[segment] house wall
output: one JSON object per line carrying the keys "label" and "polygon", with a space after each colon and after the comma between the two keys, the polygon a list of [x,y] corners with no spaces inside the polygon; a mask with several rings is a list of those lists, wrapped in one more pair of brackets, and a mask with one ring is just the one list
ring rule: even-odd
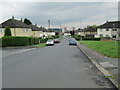
{"label": "house wall", "polygon": [[[97,36],[99,36],[100,37],[100,35],[103,35],[103,37],[106,37],[107,35],[112,38],[113,37],[113,35],[116,35],[116,38],[118,38],[120,31],[118,30],[118,28],[116,28],[117,29],[117,31],[113,31],[113,28],[108,28],[108,32],[106,28],[102,28],[102,29],[99,28],[97,29]],[[118,33],[119,32],[119,33]]]}
{"label": "house wall", "polygon": [[4,29],[2,28],[0,28],[0,37],[3,37],[4,35]]}
{"label": "house wall", "polygon": [[[10,28],[12,36],[27,36],[32,37],[33,35],[33,33],[31,29],[29,28]],[[0,30],[3,30],[1,31],[3,32],[0,31],[0,37],[4,36],[4,32],[5,28],[1,28]]]}

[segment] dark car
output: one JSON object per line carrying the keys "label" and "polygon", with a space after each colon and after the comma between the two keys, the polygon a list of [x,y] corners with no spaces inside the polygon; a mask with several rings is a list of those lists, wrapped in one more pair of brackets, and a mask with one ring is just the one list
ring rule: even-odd
{"label": "dark car", "polygon": [[57,37],[57,39],[54,39],[54,43],[60,43],[60,41]]}

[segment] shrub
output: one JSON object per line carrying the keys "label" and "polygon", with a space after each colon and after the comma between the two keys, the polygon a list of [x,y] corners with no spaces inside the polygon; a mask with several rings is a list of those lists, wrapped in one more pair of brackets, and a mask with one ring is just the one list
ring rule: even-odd
{"label": "shrub", "polygon": [[4,36],[6,37],[2,37],[2,45],[3,47],[12,46],[24,46],[36,44],[39,44],[39,38],[27,37],[18,37],[8,36]]}
{"label": "shrub", "polygon": [[34,45],[34,38],[30,37],[29,38],[29,45]]}
{"label": "shrub", "polygon": [[82,40],[88,40],[99,41],[101,40],[101,38],[89,37],[83,37]]}
{"label": "shrub", "polygon": [[4,37],[2,37],[2,45],[3,47],[10,46],[14,46],[14,37],[6,36]]}
{"label": "shrub", "polygon": [[25,46],[29,45],[29,38],[27,37],[14,37],[13,42],[14,40],[14,46]]}
{"label": "shrub", "polygon": [[11,36],[11,31],[9,27],[7,27],[5,28],[5,32],[4,36]]}
{"label": "shrub", "polygon": [[40,38],[40,43],[44,43],[50,38],[42,38],[41,40]]}
{"label": "shrub", "polygon": [[34,38],[34,44],[39,44],[39,38]]}

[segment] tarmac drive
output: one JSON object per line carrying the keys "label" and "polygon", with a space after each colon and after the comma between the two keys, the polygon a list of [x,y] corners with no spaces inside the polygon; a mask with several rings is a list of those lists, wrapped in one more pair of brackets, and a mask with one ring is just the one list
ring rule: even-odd
{"label": "tarmac drive", "polygon": [[[59,44],[55,44],[54,46],[50,46],[39,48],[34,49],[18,53],[14,53],[9,55],[8,55],[6,50],[3,54],[4,57],[2,59],[2,87],[5,88],[115,88],[113,84],[107,79],[104,76],[87,58],[77,47],[78,46],[69,46],[68,43],[68,38],[64,38]],[[8,48],[8,50],[10,54],[10,50]],[[11,52],[12,53],[12,49]]]}

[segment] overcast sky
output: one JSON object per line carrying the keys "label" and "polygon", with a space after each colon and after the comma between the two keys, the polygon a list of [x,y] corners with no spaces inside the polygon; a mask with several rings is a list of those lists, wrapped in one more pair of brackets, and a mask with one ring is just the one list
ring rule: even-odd
{"label": "overcast sky", "polygon": [[88,25],[94,25],[94,24],[98,25],[102,24],[107,21],[105,20],[111,21],[115,20],[114,21],[118,19],[118,3],[116,2],[1,2],[0,5],[0,11],[2,11],[2,14],[0,14],[0,22],[1,23],[6,20],[12,17],[13,16],[15,16],[15,18],[20,20],[22,18],[27,18],[32,21],[33,24],[36,24],[40,26],[48,27],[48,20],[52,21],[51,22],[51,27],[59,27],[60,25],[63,27],[71,28],[74,27],[85,27]]}

